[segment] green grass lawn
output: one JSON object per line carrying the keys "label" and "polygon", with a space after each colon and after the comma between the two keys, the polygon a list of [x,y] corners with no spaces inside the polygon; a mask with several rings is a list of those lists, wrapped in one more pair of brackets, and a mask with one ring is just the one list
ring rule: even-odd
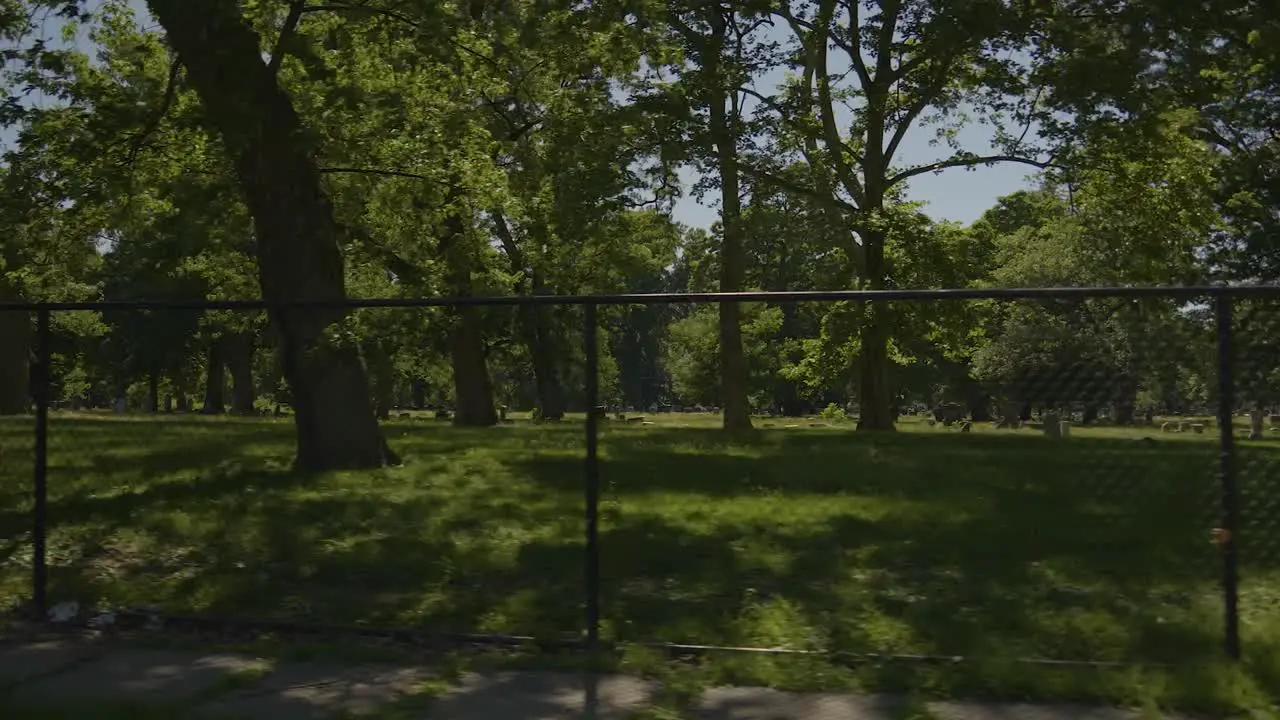
{"label": "green grass lawn", "polygon": [[[860,686],[951,694],[1089,698],[1213,709],[1267,706],[1280,700],[1280,442],[1241,443],[1243,634],[1247,662],[1236,668],[1222,662],[1221,559],[1209,536],[1219,516],[1215,436],[1076,427],[1068,440],[1052,441],[1031,430],[958,432],[907,422],[902,433],[872,438],[835,428],[775,420],[751,436],[725,437],[708,417],[665,416],[648,426],[603,424],[601,534],[604,633],[607,638],[878,653],[964,655],[974,661],[951,666],[885,662],[847,670],[820,661],[715,654],[684,670],[711,682],[765,683],[796,688]],[[52,600],[324,622],[411,625],[440,630],[556,635],[582,627],[582,424],[515,425],[462,431],[428,419],[388,422],[389,441],[406,458],[403,468],[308,477],[288,472],[293,426],[284,420],[54,416],[50,423],[50,584]],[[28,596],[31,420],[0,420],[0,555],[0,602]],[[1178,664],[1180,669],[1066,670],[1019,664],[1021,657]],[[626,669],[658,671],[659,660],[634,647],[623,654]]]}

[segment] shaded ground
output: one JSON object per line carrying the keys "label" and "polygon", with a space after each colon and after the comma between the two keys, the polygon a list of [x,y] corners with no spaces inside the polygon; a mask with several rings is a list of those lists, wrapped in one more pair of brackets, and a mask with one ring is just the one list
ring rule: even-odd
{"label": "shaded ground", "polygon": [[[1280,527],[1270,526],[1277,495],[1273,444],[1244,444],[1241,461],[1246,530],[1241,536],[1246,666],[1223,667],[1218,553],[1208,539],[1220,513],[1213,436],[1155,436],[1155,443],[1136,443],[1133,432],[1076,430],[1071,439],[1054,443],[1027,431],[963,434],[924,427],[878,439],[829,428],[772,429],[732,440],[712,430],[671,426],[678,418],[648,427],[609,427],[602,438],[601,540],[604,634],[611,639],[787,647],[828,651],[963,655],[975,661],[956,666],[876,665],[846,671],[822,661],[715,655],[696,666],[700,682],[813,689],[852,686],[1021,697],[1083,697],[1213,708],[1265,705],[1280,683]],[[168,610],[326,622],[410,625],[432,629],[549,635],[579,633],[582,621],[582,426],[510,426],[469,432],[426,420],[389,423],[390,442],[407,458],[403,468],[309,477],[288,472],[292,427],[282,420],[55,418],[51,422],[50,507],[51,598],[104,606],[160,605]],[[29,422],[0,421],[0,538],[8,538],[0,599],[11,602],[29,593]],[[1024,656],[1186,665],[1178,672],[1047,670],[1014,662]],[[665,662],[633,647],[624,654],[623,669],[650,672]]]}

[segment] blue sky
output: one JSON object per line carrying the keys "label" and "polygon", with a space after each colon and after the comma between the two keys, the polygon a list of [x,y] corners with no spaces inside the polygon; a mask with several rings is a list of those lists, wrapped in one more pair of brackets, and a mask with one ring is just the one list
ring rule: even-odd
{"label": "blue sky", "polygon": [[[1035,167],[1014,163],[1004,163],[986,167],[948,169],[940,173],[915,176],[907,182],[907,199],[926,203],[925,212],[936,220],[948,220],[967,224],[973,222],[1000,197],[1027,187],[1030,176],[1036,171]],[[935,134],[934,128],[917,126],[911,129],[898,149],[893,165],[897,168],[921,166],[950,157],[952,150],[947,146],[936,147],[929,145]],[[960,130],[957,139],[963,149],[981,155],[998,153],[992,148],[993,128],[972,123]],[[676,219],[686,224],[706,227],[717,220],[717,209],[698,203],[693,197],[686,197],[676,207]],[[779,68],[755,80],[752,90],[764,95],[773,94],[786,75],[786,70]],[[763,31],[762,40],[784,46],[790,45],[795,36],[780,23]],[[850,65],[840,53],[833,51],[829,58],[830,75],[833,79],[849,73]],[[838,123],[847,124],[851,119],[850,113],[838,106],[836,113]],[[752,112],[757,103],[748,96],[743,105],[745,112]]]}
{"label": "blue sky", "polygon": [[[939,173],[916,176],[909,181],[907,195],[909,199],[926,203],[925,212],[936,220],[949,220],[968,224],[975,220],[1000,197],[1025,187],[1033,168],[1018,164],[1000,164],[971,170],[956,168]],[[915,128],[906,138],[900,148],[896,166],[903,167],[925,164],[946,157],[946,148],[936,148],[928,145],[933,132],[926,128]],[[688,225],[707,228],[718,219],[718,212],[711,197],[703,204],[691,196],[685,196],[675,207],[675,220]],[[989,127],[975,125],[962,129],[959,136],[962,148],[981,154],[989,149],[992,136]],[[755,84],[757,91],[770,93],[783,76],[779,70],[760,79]],[[130,0],[130,4],[147,24],[151,24],[144,0]],[[46,25],[44,36],[52,41],[59,36],[61,23],[55,20]],[[7,146],[13,141],[13,132],[3,128],[0,132],[0,145]],[[787,38],[779,33],[770,39],[784,42]],[[839,67],[833,63],[833,71],[840,71]],[[688,181],[693,179],[692,174],[685,174]]]}
{"label": "blue sky", "polygon": [[[926,202],[925,212],[936,220],[949,220],[967,224],[975,220],[1000,197],[1025,188],[1035,168],[1026,165],[1005,163],[987,167],[980,167],[971,171],[958,168],[948,169],[939,174],[927,174],[912,178],[908,185],[907,199]],[[904,141],[900,150],[901,164],[919,165],[940,159],[945,156],[940,149],[928,146],[929,132],[917,130]],[[699,203],[688,195],[675,206],[675,218],[685,224],[708,228],[718,217],[718,210]],[[961,131],[960,136],[965,148],[980,153],[990,146],[991,135],[987,128],[972,126]],[[707,197],[707,203],[711,204],[713,198]]]}

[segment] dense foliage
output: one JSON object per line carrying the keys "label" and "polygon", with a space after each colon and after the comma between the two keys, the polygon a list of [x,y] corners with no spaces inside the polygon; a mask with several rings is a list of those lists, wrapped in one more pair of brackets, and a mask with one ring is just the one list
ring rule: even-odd
{"label": "dense foliage", "polygon": [[[15,134],[0,175],[0,300],[396,297],[866,288],[1164,284],[1275,281],[1280,274],[1276,191],[1280,20],[1253,0],[847,0],[618,2],[195,0],[2,0],[6,96],[0,118]],[[726,429],[750,428],[752,411],[804,414],[835,403],[856,405],[861,429],[890,430],[903,407],[957,401],[982,418],[1007,407],[1075,405],[1127,421],[1143,408],[1185,410],[1210,400],[1212,355],[1203,308],[1159,301],[1098,303],[628,306],[600,310],[604,400],[637,408],[695,405],[723,408]],[[393,459],[372,421],[398,407],[449,407],[460,424],[495,424],[503,407],[534,409],[548,421],[583,408],[582,312],[569,306],[435,310],[57,313],[51,373],[58,401],[107,405],[124,396],[136,405],[250,413],[284,403],[298,412],[299,462],[316,467],[375,465]],[[1034,188],[1002,198],[970,227],[932,220],[903,194],[913,177],[1015,162],[1037,173]],[[0,413],[26,409],[32,328],[23,314],[0,317]],[[718,204],[721,219],[709,232],[676,223],[672,205],[686,191]],[[1254,358],[1269,358],[1266,305],[1243,307]],[[1269,364],[1247,370],[1247,402],[1271,402]],[[936,140],[938,160],[913,166],[902,153],[914,135]],[[995,127],[993,147],[965,147],[959,131],[969,122]]]}

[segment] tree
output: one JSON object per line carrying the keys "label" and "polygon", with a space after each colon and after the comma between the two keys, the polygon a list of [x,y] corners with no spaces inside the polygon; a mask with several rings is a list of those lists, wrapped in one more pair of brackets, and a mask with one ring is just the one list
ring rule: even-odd
{"label": "tree", "polygon": [[[671,373],[673,394],[683,402],[691,405],[716,406],[721,398],[719,343],[715,328],[718,324],[718,313],[711,308],[702,307],[671,325],[669,339],[664,348],[667,367]],[[783,357],[779,350],[777,336],[783,321],[781,310],[758,303],[744,304],[743,333],[747,349],[748,393],[757,400],[758,409],[771,404],[774,382],[783,364]]]}
{"label": "tree", "polygon": [[[1030,31],[1041,21],[1038,4],[981,0],[977,2],[927,2],[923,0],[819,1],[787,3],[775,12],[794,34],[791,64],[800,70],[779,93],[770,95],[745,88],[784,131],[771,160],[797,155],[813,168],[808,182],[790,184],[820,200],[826,208],[832,243],[847,255],[849,281],[876,291],[897,286],[886,253],[889,220],[895,195],[911,177],[952,168],[1013,161],[1042,169],[1049,164],[1025,138],[1036,111],[1031,69],[1010,56],[1029,42]],[[857,322],[860,406],[859,429],[884,431],[894,429],[893,391],[889,383],[889,347],[893,316],[887,305],[876,303],[864,308]],[[909,132],[930,124],[954,152],[948,157],[919,166],[901,167],[897,156]],[[984,156],[959,147],[954,131],[972,111],[997,124],[997,152]],[[748,172],[782,181],[768,162],[759,162]],[[842,104],[852,107],[850,130],[842,133],[840,113]],[[833,50],[848,67],[848,74],[834,63]],[[852,85],[840,85],[840,76],[852,76]]]}
{"label": "tree", "polygon": [[[669,4],[667,19],[679,40],[684,56],[693,65],[674,64],[680,74],[680,81],[663,90],[672,94],[667,107],[675,109],[691,130],[692,157],[714,167],[720,207],[719,292],[741,292],[746,278],[745,229],[742,217],[741,152],[751,132],[738,87],[747,81],[763,58],[752,46],[751,33],[763,24],[761,11],[749,4],[717,2],[694,2]],[[746,358],[743,348],[741,308],[736,303],[726,302],[719,305],[718,337],[723,425],[726,430],[746,430],[751,428]]]}
{"label": "tree", "polygon": [[[150,9],[165,31],[231,158],[255,227],[262,297],[271,302],[307,301],[340,302],[346,298],[337,222],[300,119],[267,63],[263,63],[260,40],[245,22],[234,0],[147,0]],[[340,333],[345,312],[332,308],[276,308],[269,314],[279,333],[285,375],[291,387],[297,433],[297,466],[308,471],[380,466],[393,458],[378,429],[365,372],[354,345]]]}
{"label": "tree", "polygon": [[[1212,196],[1212,157],[1203,145],[1189,137],[1176,117],[1169,117],[1161,134],[1122,138],[1102,133],[1072,156],[1065,173],[1078,183],[1067,199],[1056,185],[1003,198],[978,224],[980,232],[994,237],[995,262],[986,282],[1001,287],[1156,285],[1195,283],[1203,276],[1198,254],[1219,224]],[[1169,405],[1182,404],[1169,392],[1181,374],[1198,370],[1207,336],[1198,339],[1187,309],[1170,300],[1100,300],[1008,303],[991,309],[986,318],[986,339],[974,355],[974,375],[1019,403],[1055,406],[1070,403],[1083,403],[1086,420],[1095,416],[1102,405],[1113,404],[1118,421],[1131,421],[1140,394]]]}

